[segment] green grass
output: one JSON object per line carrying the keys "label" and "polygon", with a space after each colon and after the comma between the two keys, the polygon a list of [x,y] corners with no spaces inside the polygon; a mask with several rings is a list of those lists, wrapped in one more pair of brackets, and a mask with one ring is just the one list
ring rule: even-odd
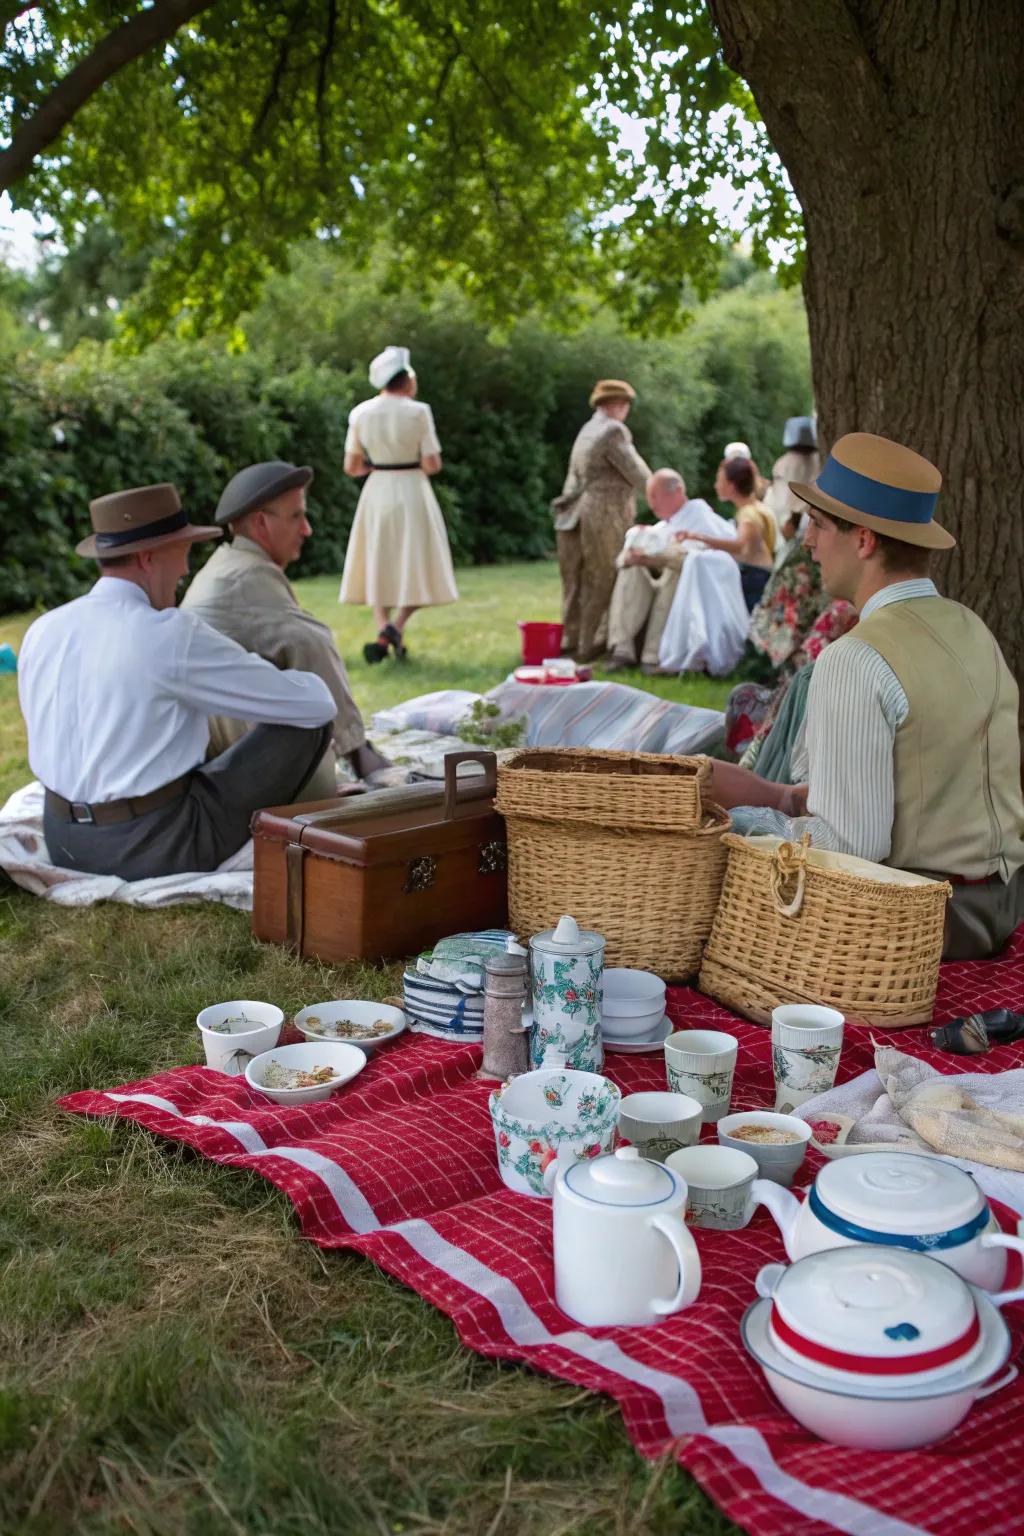
{"label": "green grass", "polygon": [[[324,995],[386,996],[396,972],[355,965],[331,970],[251,942],[245,915],[205,906],[147,914],[115,906],[65,912],[11,888],[0,894],[0,1526],[4,1533],[311,1536],[407,1533],[459,1536],[659,1536],[682,1532],[712,1536],[734,1530],[671,1459],[648,1465],[632,1451],[615,1404],[519,1368],[482,1360],[460,1346],[449,1321],[360,1257],[322,1252],[299,1240],[289,1203],[253,1174],[223,1170],[130,1126],[81,1121],[53,1110],[54,1097],[79,1087],[109,1085],[200,1058],[193,1016],[208,1001],[236,995],[265,996],[289,1010]],[[447,685],[485,691],[517,660],[516,619],[551,617],[557,610],[557,572],[547,564],[460,572],[461,604],[416,616],[408,633],[413,662],[367,669],[358,657],[372,626],[365,611],[338,608],[333,579],[303,582],[300,599],[334,625],[363,711]],[[6,794],[28,776],[13,678],[0,679],[0,791]],[[720,706],[728,685],[654,680],[662,694]],[[18,644],[28,619],[0,621],[0,639]]]}

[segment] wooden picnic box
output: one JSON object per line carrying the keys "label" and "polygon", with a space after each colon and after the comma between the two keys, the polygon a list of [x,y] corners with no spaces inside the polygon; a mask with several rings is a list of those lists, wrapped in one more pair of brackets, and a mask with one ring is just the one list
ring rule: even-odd
{"label": "wooden picnic box", "polygon": [[[414,955],[440,938],[458,931],[505,926],[507,918],[506,836],[503,818],[495,812],[496,762],[493,752],[459,752],[446,754],[444,787],[426,784],[344,795],[332,800],[263,809],[254,816],[254,892],[252,924],[253,936],[329,962]],[[482,764],[483,774],[457,776],[458,765],[468,760]]]}

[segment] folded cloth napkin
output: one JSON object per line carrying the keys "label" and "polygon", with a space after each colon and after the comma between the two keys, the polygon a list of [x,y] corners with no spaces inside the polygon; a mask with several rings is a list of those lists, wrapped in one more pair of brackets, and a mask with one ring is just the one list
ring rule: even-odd
{"label": "folded cloth napkin", "polygon": [[[831,1089],[800,1106],[799,1115],[813,1125],[835,1118],[842,1124],[846,1135],[815,1134],[818,1141],[841,1140],[850,1149],[878,1150],[885,1147],[912,1152],[936,1153],[956,1160],[977,1176],[984,1189],[1024,1212],[1024,1068],[997,1073],[944,1073],[892,1047],[876,1048],[874,1069]],[[987,1176],[992,1169],[1009,1171],[995,1178]]]}
{"label": "folded cloth napkin", "polygon": [[482,993],[484,989],[484,962],[488,957],[505,952],[507,940],[515,938],[508,930],[495,929],[456,934],[437,941],[432,951],[425,952],[418,957],[416,968],[420,974],[448,983],[467,993]]}

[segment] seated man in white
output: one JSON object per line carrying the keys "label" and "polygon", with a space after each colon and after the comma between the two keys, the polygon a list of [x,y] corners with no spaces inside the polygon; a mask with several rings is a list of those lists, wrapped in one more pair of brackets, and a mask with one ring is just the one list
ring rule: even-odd
{"label": "seated man in white", "polygon": [[[77,554],[99,561],[100,578],[88,593],[37,618],[26,634],[18,664],[19,697],[27,728],[30,767],[45,787],[44,834],[50,858],[58,867],[134,880],[216,868],[247,841],[252,813],[266,806],[296,801],[330,742],[337,705],[324,681],[308,671],[279,669],[175,606],[178,585],[187,572],[190,543],[220,537],[221,529],[190,524],[173,485],[164,483],[109,494],[89,503],[94,533],[77,547]],[[254,721],[254,728],[212,762],[206,762],[210,715]]]}
{"label": "seated man in white", "polygon": [[649,675],[658,670],[659,645],[687,552],[686,535],[727,536],[730,526],[700,498],[688,499],[683,477],[674,469],[661,468],[650,477],[645,486],[646,499],[658,522],[653,525],[635,525],[626,532],[623,547],[616,561],[618,571],[609,614],[609,656],[603,668],[611,673],[636,666],[638,639],[643,632],[642,671]]}

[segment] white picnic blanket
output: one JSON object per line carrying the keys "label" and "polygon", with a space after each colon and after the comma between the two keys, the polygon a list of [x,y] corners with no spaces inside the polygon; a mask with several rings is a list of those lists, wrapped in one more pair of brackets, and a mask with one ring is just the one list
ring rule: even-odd
{"label": "white picnic blanket", "polygon": [[[526,745],[577,745],[679,754],[707,751],[723,739],[725,718],[720,712],[671,702],[621,684],[592,682],[563,687],[536,687],[507,681],[483,697],[500,705],[500,721],[523,719]],[[251,840],[217,870],[132,882],[59,868],[50,861],[42,832],[43,788],[37,781],[17,790],[0,810],[0,867],[21,887],[58,904],[78,907],[109,900],[150,909],[194,901],[215,901],[245,911],[252,909],[253,857]],[[458,690],[449,690],[412,700],[374,716],[374,738],[382,751],[411,776],[443,778],[445,753],[469,747],[456,733],[478,695]]]}
{"label": "white picnic blanket", "polygon": [[0,811],[0,867],[21,887],[65,907],[87,907],[106,899],[144,908],[158,908],[187,902],[214,901],[242,910],[252,910],[253,852],[251,840],[215,871],[189,873],[131,882],[112,876],[93,875],[61,868],[51,863],[43,836],[43,787],[37,780],[14,792]]}

